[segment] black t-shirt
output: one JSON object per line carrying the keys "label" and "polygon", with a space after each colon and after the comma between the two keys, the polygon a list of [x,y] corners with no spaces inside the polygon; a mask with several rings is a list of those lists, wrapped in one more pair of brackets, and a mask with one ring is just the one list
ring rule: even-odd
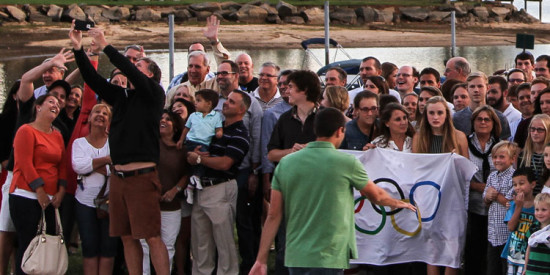
{"label": "black t-shirt", "polygon": [[239,83],[239,86],[242,91],[251,92],[252,92],[259,86],[258,79],[257,77],[253,77],[253,79],[249,82],[245,84],[243,84]]}

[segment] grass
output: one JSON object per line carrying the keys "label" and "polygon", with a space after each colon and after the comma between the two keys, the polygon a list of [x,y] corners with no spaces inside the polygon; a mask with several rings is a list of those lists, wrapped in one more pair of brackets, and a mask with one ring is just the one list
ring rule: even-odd
{"label": "grass", "polygon": [[[442,0],[333,0],[329,2],[331,6],[340,5],[353,6],[374,5],[387,6],[385,5],[408,6],[429,6],[441,4]],[[184,5],[207,2],[224,2],[226,1],[190,0],[151,0],[147,1],[129,0],[90,0],[78,2],[78,4],[99,5],[146,5],[163,6]],[[50,1],[38,0],[28,0],[24,3],[38,5],[45,4],[69,5],[76,2],[72,0],[54,0]],[[298,6],[320,6],[324,5],[324,0],[287,0],[288,3]],[[0,0],[0,4],[21,4],[21,1],[15,0]],[[232,0],[235,2],[243,4],[251,2],[250,0]],[[278,0],[266,0],[265,2],[272,4],[278,3]]]}

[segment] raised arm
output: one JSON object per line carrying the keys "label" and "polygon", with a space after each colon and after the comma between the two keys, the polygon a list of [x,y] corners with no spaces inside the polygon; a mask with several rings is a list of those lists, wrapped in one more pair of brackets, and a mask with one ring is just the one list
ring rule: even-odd
{"label": "raised arm", "polygon": [[33,82],[39,79],[42,75],[44,73],[53,67],[57,67],[62,68],[66,70],[65,63],[74,61],[73,55],[71,51],[67,51],[63,48],[59,53],[49,60],[30,70],[25,73],[21,78],[20,88],[17,93],[17,97],[20,101],[25,102],[29,100],[34,94],[34,87]]}
{"label": "raised arm", "polygon": [[216,15],[212,15],[207,18],[207,24],[203,32],[204,36],[208,39],[211,45],[215,59],[218,65],[224,60],[228,60],[232,57],[228,50],[224,48],[218,37],[220,22]]}

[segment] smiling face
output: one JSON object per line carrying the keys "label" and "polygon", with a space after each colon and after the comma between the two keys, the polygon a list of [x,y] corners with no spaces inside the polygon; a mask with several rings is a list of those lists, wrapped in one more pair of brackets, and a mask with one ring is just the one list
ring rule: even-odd
{"label": "smiling face", "polygon": [[58,100],[55,96],[51,95],[50,95],[46,97],[44,101],[41,105],[37,105],[35,110],[36,112],[36,118],[41,120],[43,119],[48,121],[51,122],[58,116],[60,110],[60,106],[59,105]]}
{"label": "smiling face", "polygon": [[88,119],[90,125],[104,129],[106,129],[109,125],[110,121],[109,116],[110,113],[107,107],[96,107],[94,108],[93,108]]}
{"label": "smiling face", "polygon": [[540,144],[544,143],[546,136],[546,129],[541,119],[533,119],[531,122],[529,129],[529,133],[531,137],[531,141],[535,144]]}
{"label": "smiling face", "polygon": [[79,87],[74,87],[76,88],[72,88],[67,101],[66,104],[69,107],[75,108],[80,107],[81,103],[82,91]]}
{"label": "smiling face", "polygon": [[61,109],[65,108],[66,100],[66,96],[67,96],[66,92],[64,88],[60,86],[58,86],[51,89],[50,89],[48,93],[57,98],[59,104],[59,108]]}
{"label": "smiling face", "polygon": [[174,100],[178,99],[180,98],[188,101],[193,103],[194,101],[194,100],[189,93],[189,90],[187,86],[183,85],[182,84],[176,91],[174,95]]}
{"label": "smiling face", "polygon": [[183,103],[176,101],[172,106],[172,112],[173,112],[179,115],[183,120],[187,119],[188,115],[188,111],[186,107]]}
{"label": "smiling face", "polygon": [[542,201],[535,203],[535,218],[540,222],[543,227],[549,224],[550,222],[550,204]]}
{"label": "smiling face", "polygon": [[531,182],[529,182],[527,176],[523,175],[518,175],[520,176],[513,177],[512,181],[513,183],[513,188],[516,194],[518,194],[522,193],[527,196],[531,196],[532,192],[534,188],[536,183],[535,181]]}
{"label": "smiling face", "polygon": [[409,119],[412,121],[416,120],[416,113],[418,102],[418,98],[415,96],[407,96],[403,98],[403,105],[409,114]]}
{"label": "smiling face", "polygon": [[500,149],[495,152],[496,153],[492,155],[492,160],[495,167],[498,171],[502,172],[509,168],[509,167],[513,165],[515,159],[509,155],[508,151],[504,149]]}
{"label": "smiling face", "polygon": [[246,84],[252,80],[253,78],[253,65],[251,57],[247,54],[241,54],[236,58],[235,63],[238,65],[239,69],[239,83],[242,84]]}
{"label": "smiling face", "polygon": [[546,146],[544,150],[544,163],[547,169],[550,169],[550,146]]}
{"label": "smiling face", "polygon": [[477,135],[490,135],[492,130],[493,130],[494,123],[491,117],[488,112],[484,111],[481,111],[474,120],[474,130]]}
{"label": "smiling face", "polygon": [[170,117],[167,113],[163,113],[163,114],[160,121],[160,131],[161,135],[163,135],[172,136],[174,132],[173,123]]}
{"label": "smiling face", "polygon": [[368,79],[365,84],[363,88],[365,89],[363,90],[367,90],[376,94],[379,94],[380,92],[378,87],[369,79]]}
{"label": "smiling face", "polygon": [[46,71],[42,74],[42,79],[47,88],[48,87],[55,81],[63,79],[63,75],[64,75],[63,71],[56,67],[52,67]]}
{"label": "smiling face", "polygon": [[441,131],[446,119],[446,106],[445,106],[440,102],[435,102],[437,103],[427,105],[426,108],[428,122],[431,127],[434,134],[439,133]]}
{"label": "smiling face", "polygon": [[259,78],[258,80],[260,89],[264,90],[265,91],[276,92],[277,86],[277,73],[276,69],[270,66],[265,66],[260,69]]}
{"label": "smiling face", "polygon": [[357,109],[358,113],[357,122],[362,124],[365,125],[370,125],[374,124],[375,121],[378,116],[378,106],[377,102],[375,98],[364,98],[359,102],[359,106]]}
{"label": "smiling face", "polygon": [[522,114],[525,117],[529,117],[533,114],[534,110],[534,106],[531,100],[530,95],[530,91],[527,87],[527,89],[523,89],[518,91],[518,100],[519,110]]}
{"label": "smiling face", "polygon": [[399,69],[399,70],[397,74],[397,80],[396,78],[397,87],[398,91],[402,94],[406,94],[412,92],[413,92],[414,86],[418,79],[417,77],[413,76],[413,71],[412,67],[408,66],[404,66]]}
{"label": "smiling face", "polygon": [[189,57],[188,68],[188,74],[189,82],[193,85],[197,85],[203,82],[205,78],[209,71],[209,66],[205,65],[204,62],[204,56],[200,55],[195,55],[197,56],[193,56]]}
{"label": "smiling face", "polygon": [[394,110],[391,115],[390,119],[387,123],[386,121],[386,125],[390,130],[391,135],[395,134],[399,134],[401,135],[406,133],[409,125],[408,122],[408,114],[407,114],[400,110]]}

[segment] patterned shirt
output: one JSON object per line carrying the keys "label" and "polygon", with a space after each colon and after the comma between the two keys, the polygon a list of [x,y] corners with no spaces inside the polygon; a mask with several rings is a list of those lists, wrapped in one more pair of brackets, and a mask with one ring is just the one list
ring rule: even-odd
{"label": "patterned shirt", "polygon": [[[507,210],[505,206],[495,201],[493,201],[490,205],[488,213],[488,239],[492,246],[497,246],[505,244],[510,233],[504,220]],[[512,165],[509,168],[502,172],[496,171],[492,172],[488,177],[485,189],[483,193],[484,198],[489,187],[493,187],[498,192],[508,199],[511,199],[510,194],[511,196],[510,190],[512,189],[512,176],[515,170]]]}

